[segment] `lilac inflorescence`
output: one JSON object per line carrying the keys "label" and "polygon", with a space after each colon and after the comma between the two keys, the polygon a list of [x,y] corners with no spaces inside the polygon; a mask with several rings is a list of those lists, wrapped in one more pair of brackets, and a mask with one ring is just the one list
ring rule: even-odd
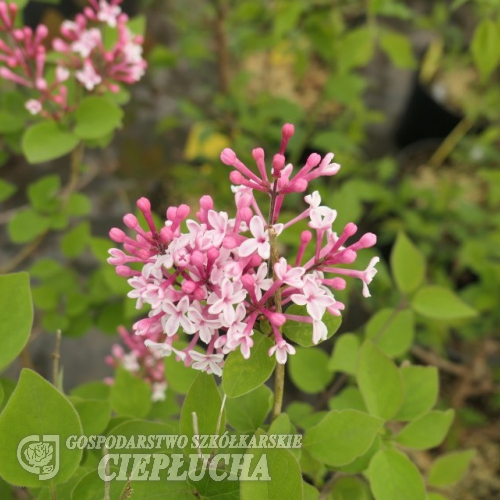
{"label": "lilac inflorescence", "polygon": [[[127,295],[137,301],[137,309],[146,304],[151,308],[147,316],[133,325],[137,336],[162,335],[162,341],[147,341],[147,347],[163,356],[175,355],[177,359],[196,369],[221,376],[225,355],[239,349],[244,358],[250,358],[254,333],[264,322],[269,324],[274,344],[268,353],[283,364],[296,349],[282,337],[282,329],[286,322],[304,322],[312,325],[312,341],[316,344],[327,338],[327,328],[324,322],[325,314],[340,315],[345,306],[335,298],[334,291],[345,289],[345,276],[362,280],[364,297],[370,296],[368,286],[375,274],[378,257],[373,258],[366,270],[349,269],[344,266],[355,262],[359,250],[374,246],[377,236],[368,232],[352,243],[347,242],[357,231],[356,224],[348,223],[339,235],[332,228],[337,214],[335,210],[322,205],[319,192],[305,195],[306,208],[300,215],[284,223],[278,222],[284,197],[290,193],[304,192],[310,182],[320,176],[335,175],[341,166],[332,162],[333,154],[329,153],[323,158],[315,153],[311,154],[302,168],[293,176],[293,165],[285,163],[285,149],[294,132],[294,125],[286,124],[283,128],[280,151],[272,159],[272,169],[268,177],[264,152],[260,147],[253,151],[258,173],[254,172],[241,162],[233,150],[225,149],[221,155],[222,162],[234,168],[230,175],[235,196],[236,214],[231,219],[226,212],[216,211],[211,196],[202,196],[195,218],[189,218],[190,208],[186,205],[167,208],[165,226],[157,227],[153,219],[150,202],[144,198],[138,199],[137,206],[144,216],[148,227],[144,229],[132,213],[124,217],[124,224],[136,234],[133,238],[117,227],[110,230],[110,238],[123,245],[124,251],[115,248],[110,250],[109,263],[115,266],[118,274],[127,278],[132,290]],[[294,259],[273,255],[272,239],[277,239],[281,233],[300,221],[307,221],[310,229],[302,232],[297,253]],[[255,197],[256,190],[269,195],[271,208],[266,219]],[[190,343],[181,350],[175,348],[173,342],[182,331]],[[287,314],[287,307],[292,304],[302,306],[303,315]],[[307,248],[312,256],[306,261],[305,256]],[[194,347],[205,346],[205,353]]]}

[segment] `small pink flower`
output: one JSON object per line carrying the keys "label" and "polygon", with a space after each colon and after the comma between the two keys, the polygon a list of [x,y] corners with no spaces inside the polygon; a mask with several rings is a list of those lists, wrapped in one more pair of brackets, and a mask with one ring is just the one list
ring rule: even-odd
{"label": "small pink flower", "polygon": [[285,364],[287,360],[288,355],[294,355],[296,352],[295,348],[290,344],[289,344],[283,339],[279,339],[277,343],[272,347],[268,350],[268,355],[271,356],[275,354],[277,362],[281,364]]}
{"label": "small pink flower", "polygon": [[336,211],[327,207],[319,207],[311,210],[310,214],[310,218],[309,227],[320,230],[324,231],[330,229],[337,215]]}
{"label": "small pink flower", "polygon": [[152,384],[152,394],[151,398],[152,402],[156,402],[163,401],[166,399],[166,390],[168,386],[166,382],[156,382]]}
{"label": "small pink flower", "polygon": [[77,53],[83,58],[87,58],[90,54],[101,42],[101,32],[96,28],[91,28],[91,29],[84,31],[80,33],[79,37],[76,41],[72,43],[71,48],[72,51]]}
{"label": "small pink flower", "polygon": [[301,267],[297,267],[288,269],[288,265],[285,258],[281,257],[279,262],[275,263],[274,268],[275,274],[280,280],[286,284],[295,288],[302,288],[303,286],[302,277],[305,273],[305,268]]}
{"label": "small pink flower", "polygon": [[173,354],[177,355],[182,361],[185,357],[187,355],[183,352],[176,349],[170,344],[166,342],[159,343],[147,338],[144,342],[144,344],[153,354],[159,358],[167,357]]}
{"label": "small pink flower", "polygon": [[107,23],[111,28],[115,28],[117,25],[117,19],[121,12],[120,6],[115,5],[111,5],[104,0],[99,1],[99,10],[97,14],[97,18],[101,21]]}
{"label": "small pink flower", "polygon": [[101,76],[96,72],[94,67],[90,61],[86,59],[83,69],[76,72],[76,76],[77,80],[81,82],[86,89],[90,91],[94,89],[95,86],[101,84],[102,80]]}
{"label": "small pink flower", "polygon": [[207,344],[209,344],[211,340],[217,329],[221,327],[222,325],[219,319],[210,319],[206,312],[203,314],[200,307],[196,308],[193,307],[189,309],[188,314],[189,319],[191,320],[195,330],[199,335],[201,340]]}
{"label": "small pink flower", "polygon": [[363,285],[363,297],[371,297],[368,286],[372,281],[374,277],[377,273],[377,269],[375,269],[375,265],[380,261],[380,257],[373,257],[370,262],[367,268],[363,273],[362,277]]}
{"label": "small pink flower", "polygon": [[263,219],[258,216],[253,216],[250,222],[250,231],[254,238],[249,238],[242,243],[239,249],[240,256],[245,257],[252,255],[253,253],[257,253],[263,259],[267,260],[270,256],[269,232],[265,229]]}
{"label": "small pink flower", "polygon": [[219,294],[213,293],[208,298],[207,303],[211,304],[208,312],[215,315],[220,315],[220,318],[226,326],[230,326],[235,321],[235,312],[233,305],[241,302],[245,299],[246,291],[242,289],[241,284],[233,283],[226,278],[223,277]]}
{"label": "small pink flower", "polygon": [[190,350],[189,355],[194,362],[191,366],[195,369],[202,371],[204,371],[209,374],[213,373],[218,376],[222,376],[222,367],[224,360],[224,354],[202,354],[194,350]]}
{"label": "small pink flower", "polygon": [[42,105],[40,101],[33,99],[29,99],[25,104],[26,109],[33,115],[36,115],[40,113],[42,109]]}
{"label": "small pink flower", "polygon": [[190,307],[189,298],[185,295],[176,305],[169,300],[165,300],[162,304],[162,308],[166,315],[162,317],[162,322],[165,334],[170,337],[175,335],[182,326],[183,331],[189,334],[195,332],[195,328],[191,321],[187,318],[186,314]]}
{"label": "small pink flower", "polygon": [[326,294],[324,290],[318,286],[314,279],[310,276],[306,276],[304,280],[304,285],[299,294],[291,294],[291,300],[298,305],[306,305],[308,314],[315,320],[321,320],[327,308],[335,303],[334,298]]}

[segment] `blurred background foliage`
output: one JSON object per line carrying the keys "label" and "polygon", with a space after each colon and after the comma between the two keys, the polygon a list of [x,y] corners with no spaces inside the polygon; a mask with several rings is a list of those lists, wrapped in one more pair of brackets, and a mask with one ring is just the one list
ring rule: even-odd
{"label": "blurred background foliage", "polygon": [[[117,325],[130,325],[138,315],[131,301],[124,298],[129,286],[105,263],[110,242],[106,233],[142,194],[151,198],[160,218],[168,206],[185,202],[195,207],[201,194],[211,194],[220,209],[230,209],[232,199],[226,167],[219,161],[220,150],[229,145],[250,165],[252,148],[262,146],[270,157],[279,145],[281,123],[294,122],[297,132],[288,151],[288,159],[298,167],[311,151],[333,152],[343,167],[338,175],[310,186],[320,192],[326,204],[338,210],[338,230],[349,220],[379,236],[378,250],[383,257],[369,302],[343,296],[348,306],[341,332],[357,331],[375,311],[400,305],[400,297],[387,269],[390,253],[398,233],[403,230],[426,257],[428,282],[449,287],[481,314],[470,321],[444,322],[419,316],[416,325],[416,351],[444,370],[445,396],[460,411],[462,428],[482,427],[494,434],[490,423],[499,415],[500,343],[500,146],[500,0],[441,1],[351,0],[129,0],[123,9],[147,22],[145,48],[149,66],[146,78],[132,89],[123,127],[111,142],[105,140],[86,150],[77,193],[61,208],[55,201],[69,174],[67,159],[36,166],[27,165],[20,151],[20,137],[30,118],[22,106],[23,100],[8,82],[0,81],[0,131],[1,271],[28,269],[32,275],[37,316],[34,340],[23,357],[24,364],[46,365],[49,357],[35,338],[61,330],[64,337],[84,337],[77,349],[90,349],[83,363],[100,366],[111,339],[99,352],[100,332],[115,336]],[[25,8],[25,21],[32,26],[42,21],[55,31],[60,22],[81,8],[78,1],[18,2]],[[81,364],[67,362],[68,381],[82,381],[89,375],[74,373]],[[300,197],[290,197],[287,213],[295,212],[302,203]],[[301,227],[282,244],[296,246]],[[366,263],[376,253],[365,252]],[[495,457],[500,468],[500,450]]]}

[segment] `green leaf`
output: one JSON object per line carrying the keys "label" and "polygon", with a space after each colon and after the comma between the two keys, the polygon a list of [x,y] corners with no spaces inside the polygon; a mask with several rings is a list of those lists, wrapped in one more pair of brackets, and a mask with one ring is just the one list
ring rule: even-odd
{"label": "green leaf", "polygon": [[17,191],[17,187],[13,184],[8,182],[1,179],[0,180],[0,202],[2,202],[7,199],[11,196]]}
{"label": "green leaf", "polygon": [[111,386],[103,382],[99,381],[92,381],[78,386],[73,389],[70,393],[70,395],[85,399],[93,399],[106,400],[110,398],[111,390]]}
{"label": "green leaf", "polygon": [[[192,384],[198,375],[198,371],[190,367],[186,367],[182,361],[177,361],[173,355],[168,357],[164,358],[165,376],[168,381],[169,388],[180,394],[187,394]],[[181,350],[188,345],[185,343],[181,341],[174,343],[174,347]]]}
{"label": "green leaf", "polygon": [[130,31],[134,34],[137,35],[144,36],[146,31],[146,16],[144,15],[140,15],[132,18],[128,21],[127,26]]}
{"label": "green leaf", "polygon": [[[283,327],[283,334],[289,339],[303,347],[311,347],[315,345],[312,340],[313,336],[313,328],[312,324],[295,321],[287,321]],[[328,332],[327,339],[332,337],[340,327],[342,320],[340,316],[335,316],[327,313],[322,319],[325,324]],[[301,306],[293,304],[285,310],[287,314],[310,317],[305,306]]]}
{"label": "green leaf", "polygon": [[355,387],[347,387],[339,394],[330,399],[328,403],[329,408],[333,410],[341,410],[350,409],[357,410],[362,412],[366,412],[366,406],[364,402],[360,391]]}
{"label": "green leaf", "polygon": [[273,400],[273,392],[267,387],[263,385],[252,391],[237,398],[228,399],[225,406],[227,419],[228,423],[237,431],[243,433],[252,432],[259,428],[264,422],[271,409]]}
{"label": "green leaf", "polygon": [[379,311],[368,321],[365,328],[366,338],[370,339],[388,356],[392,358],[401,356],[408,352],[413,342],[415,334],[414,313],[409,309],[404,309],[400,310],[387,308]]}
{"label": "green leaf", "polygon": [[35,182],[30,184],[27,191],[29,200],[30,200],[31,204],[36,211],[50,213],[57,209],[59,205],[59,200],[56,198],[61,188],[61,182],[58,175],[48,175]]}
{"label": "green leaf", "polygon": [[378,452],[372,460],[369,467],[368,474],[372,492],[376,500],[426,500],[426,494],[424,482],[416,466],[402,453],[398,451],[389,449]]}
{"label": "green leaf", "polygon": [[318,500],[319,498],[320,492],[314,487],[310,484],[304,481],[303,482],[303,500]]}
{"label": "green leaf", "polygon": [[343,55],[338,60],[339,69],[341,72],[345,72],[352,68],[354,68],[366,65],[372,58],[374,48],[372,32],[366,27],[359,28],[348,30],[345,35],[339,40],[337,53]]}
{"label": "green leaf", "polygon": [[0,380],[0,384],[2,388],[3,399],[1,404],[0,405],[0,413],[6,405],[16,387],[16,383],[12,380],[7,378],[1,378]]}
{"label": "green leaf", "polygon": [[[82,450],[74,449],[68,449],[65,444],[68,437],[82,434],[82,429],[77,413],[66,397],[40,376],[31,370],[23,369],[17,387],[0,417],[0,434],[2,442],[0,449],[0,474],[4,479],[13,484],[21,486],[38,487],[67,482],[77,468],[82,456]],[[53,479],[47,480],[40,480],[38,475],[25,470],[15,458],[21,441],[30,436],[57,436],[59,440],[59,470]],[[25,444],[20,451],[22,455],[29,445]],[[58,454],[54,453],[54,462]]]}
{"label": "green leaf", "polygon": [[404,395],[402,378],[398,369],[395,365],[379,348],[374,345],[372,341],[368,340],[361,347],[359,355],[357,373],[357,381],[365,403],[370,414],[389,420],[396,415],[402,404]]}
{"label": "green leaf", "polygon": [[[96,500],[104,497],[104,482],[99,476],[97,470],[93,470],[82,477],[75,486],[71,495],[71,500]],[[112,499],[116,499],[120,498],[125,482],[113,480],[109,482],[110,488],[110,496]],[[110,469],[110,473],[119,472],[112,467]]]}
{"label": "green leaf", "polygon": [[97,399],[87,399],[73,398],[72,401],[74,406],[80,417],[84,435],[89,436],[102,434],[106,428],[111,418],[111,405],[108,401]]}
{"label": "green leaf", "polygon": [[29,208],[16,212],[8,224],[8,230],[10,238],[14,243],[26,243],[34,239],[47,231],[50,226],[50,219],[40,214]]}
{"label": "green leaf", "polygon": [[315,426],[306,431],[303,441],[303,447],[317,460],[330,466],[337,467],[348,464],[368,451],[383,424],[383,420],[355,410],[345,410],[341,411],[331,411]]}
{"label": "green leaf", "polygon": [[448,499],[444,496],[438,493],[431,492],[427,494],[429,495],[428,496],[427,500],[446,500]]}
{"label": "green leaf", "polygon": [[412,366],[403,366],[400,370],[403,381],[404,391],[404,398],[403,403],[399,411],[395,417],[395,420],[405,421],[409,421],[419,417],[430,411],[436,403],[439,390],[439,375],[436,367]]}
{"label": "green leaf", "polygon": [[83,100],[75,113],[76,124],[74,130],[75,135],[81,139],[89,140],[93,139],[97,139],[107,135],[121,125],[123,113],[120,107],[104,97],[90,96]]}
{"label": "green leaf", "polygon": [[[175,443],[179,432],[179,427],[177,422],[154,422],[134,419],[121,422],[113,426],[112,430],[107,433],[108,436],[124,436],[127,441],[126,453],[144,453],[144,448],[139,445],[139,436],[142,435],[149,439],[149,436],[175,436]],[[156,438],[155,445],[153,453],[164,453],[168,454],[175,453],[181,453],[180,448],[169,440],[165,439],[160,442],[158,447]],[[123,453],[123,448],[118,439],[113,447],[108,448],[110,453]],[[190,450],[190,444],[185,448]]]}
{"label": "green leaf", "polygon": [[0,110],[0,134],[4,134],[15,133],[23,130],[25,123],[24,118],[21,116],[11,112],[3,110]]}
{"label": "green leaf", "polygon": [[380,38],[380,47],[387,55],[393,64],[398,67],[411,69],[415,67],[416,63],[411,42],[409,38],[399,33],[392,31],[385,31]]}
{"label": "green leaf", "polygon": [[371,500],[371,496],[366,483],[357,477],[340,477],[334,484],[331,495],[331,500]]}
{"label": "green leaf", "polygon": [[[219,462],[217,469],[217,474],[220,478],[226,471],[226,477],[216,480],[212,478],[210,474],[205,472],[200,479],[193,480],[188,476],[187,481],[198,494],[196,498],[200,498],[203,500],[240,500],[240,486],[237,477],[231,475],[229,471],[224,469],[223,465]],[[199,471],[199,466],[197,470]]]}
{"label": "green leaf", "polygon": [[492,19],[484,18],[478,25],[474,33],[470,47],[473,60],[480,74],[482,82],[485,82],[497,66],[500,61],[500,37],[497,24]]}
{"label": "green leaf", "polygon": [[8,274],[0,276],[0,370],[9,365],[19,354],[25,346],[29,338],[33,321],[33,307],[28,273],[21,273]]}
{"label": "green leaf", "polygon": [[359,339],[357,335],[348,333],[349,334],[343,334],[335,343],[333,352],[328,364],[328,370],[335,372],[344,372],[352,375],[356,373],[357,358],[360,345]]}
{"label": "green leaf", "polygon": [[442,443],[448,432],[454,419],[454,410],[450,409],[445,412],[437,411],[432,411],[406,425],[396,437],[396,441],[406,447],[421,450],[433,448]]}
{"label": "green leaf", "polygon": [[[249,448],[246,454],[253,454],[250,467],[250,475],[252,475],[256,466],[264,455],[268,466],[267,470],[271,481],[241,481],[240,492],[241,500],[303,500],[302,483],[302,478],[299,463],[289,450],[282,448],[273,448],[269,449],[255,448]],[[258,430],[255,435],[258,437],[265,434],[262,430]]]}
{"label": "green leaf", "polygon": [[251,352],[250,358],[246,360],[239,351],[231,352],[225,362],[222,380],[222,386],[225,394],[230,398],[241,396],[253,390],[263,384],[271,375],[274,369],[276,362],[275,356],[268,356],[269,349],[273,346],[273,342],[265,336],[255,332],[252,338],[254,342]]}
{"label": "green leaf", "polygon": [[[225,411],[222,409],[222,416],[220,420],[220,428],[217,429],[222,407],[222,400],[216,384],[212,375],[200,372],[191,387],[185,399],[181,412],[180,429],[182,434],[188,435],[190,442],[194,434],[210,434],[223,433],[225,428]],[[194,432],[193,421],[193,413],[196,413],[198,428],[198,433]],[[203,453],[211,451],[208,449],[202,449]]]}
{"label": "green leaf", "polygon": [[464,451],[455,452],[440,456],[431,466],[428,476],[429,485],[437,487],[445,487],[450,486],[460,481],[464,476],[469,466],[471,461],[475,454],[475,450],[466,450]]}
{"label": "green leaf", "polygon": [[72,151],[78,145],[79,139],[61,125],[54,121],[45,121],[33,125],[27,129],[22,138],[22,148],[25,155],[30,163],[41,163],[61,157]]}
{"label": "green leaf", "polygon": [[91,211],[92,206],[90,198],[86,195],[81,193],[73,193],[70,197],[67,205],[65,211],[68,215],[77,217],[82,216],[88,215]]}
{"label": "green leaf", "polygon": [[451,291],[446,288],[438,286],[427,286],[419,289],[412,301],[412,308],[417,312],[431,319],[448,320],[465,319],[475,317],[478,312],[464,302]]}
{"label": "green leaf", "polygon": [[410,293],[417,289],[422,283],[424,279],[426,270],[426,265],[425,258],[418,248],[412,242],[405,233],[400,232],[397,237],[396,241],[391,253],[391,270],[398,289],[403,293]]}
{"label": "green leaf", "polygon": [[5,395],[4,390],[2,385],[0,383],[0,409],[1,409],[3,404]]}
{"label": "green leaf", "polygon": [[120,367],[116,372],[115,380],[111,390],[111,404],[114,411],[120,415],[142,418],[148,414],[151,408],[151,389],[148,383],[131,373]]}
{"label": "green leaf", "polygon": [[70,230],[64,234],[61,244],[62,251],[65,256],[69,258],[74,258],[81,254],[86,248],[90,238],[90,226],[89,222],[85,221]]}
{"label": "green leaf", "polygon": [[313,394],[323,391],[333,378],[333,374],[328,369],[328,365],[329,359],[327,354],[323,351],[319,349],[301,348],[297,348],[295,355],[290,358],[288,366],[290,376],[293,382],[298,388],[307,393]]}
{"label": "green leaf", "polygon": [[383,442],[381,437],[379,433],[376,437],[369,449],[364,454],[357,458],[352,462],[346,465],[337,468],[339,472],[343,472],[351,474],[359,474],[365,472],[368,468],[371,461],[375,454],[383,448]]}

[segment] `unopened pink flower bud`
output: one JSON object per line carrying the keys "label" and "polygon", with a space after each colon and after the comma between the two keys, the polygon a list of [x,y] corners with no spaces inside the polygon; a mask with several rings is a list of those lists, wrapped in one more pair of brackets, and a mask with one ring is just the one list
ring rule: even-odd
{"label": "unopened pink flower bud", "polygon": [[229,148],[225,148],[221,153],[220,157],[222,162],[227,165],[230,166],[234,165],[235,162],[237,158],[236,154],[233,150]]}
{"label": "unopened pink flower bud", "polygon": [[128,239],[127,235],[121,230],[118,228],[112,228],[109,233],[110,238],[114,241],[117,242],[123,243],[124,242]]}
{"label": "unopened pink flower bud", "polygon": [[132,229],[136,228],[138,225],[138,221],[134,214],[126,214],[123,218],[123,220],[126,226]]}
{"label": "unopened pink flower bud", "polygon": [[206,211],[211,210],[214,208],[214,203],[212,197],[208,195],[205,195],[201,197],[200,202],[200,207],[204,210]]}
{"label": "unopened pink flower bud", "polygon": [[244,177],[240,172],[236,171],[231,171],[229,178],[231,182],[232,183],[236,185],[240,185],[244,183],[245,182],[245,178]]}
{"label": "unopened pink flower bud", "polygon": [[194,282],[190,280],[186,280],[182,283],[181,287],[184,293],[189,294],[193,293],[198,287],[198,285]]}
{"label": "unopened pink flower bud", "polygon": [[123,277],[129,277],[136,276],[140,274],[139,272],[132,269],[127,266],[122,265],[118,265],[115,269],[116,274]]}
{"label": "unopened pink flower bud", "polygon": [[181,204],[178,208],[177,211],[176,218],[182,220],[186,219],[188,216],[190,212],[190,208],[189,206],[185,204]]}
{"label": "unopened pink flower bud", "polygon": [[177,215],[177,207],[173,206],[170,207],[169,206],[166,212],[166,216],[168,220],[173,221],[176,219]]}
{"label": "unopened pink flower bud", "polygon": [[286,322],[286,318],[283,314],[274,312],[270,312],[267,316],[271,324],[279,328],[280,327]]}
{"label": "unopened pink flower bud", "polygon": [[273,176],[277,178],[279,178],[281,173],[281,170],[284,168],[285,164],[285,157],[281,154],[277,154],[275,155],[274,155],[272,164],[273,170]]}
{"label": "unopened pink flower bud", "polygon": [[151,205],[150,201],[146,198],[145,197],[141,197],[141,198],[137,200],[136,205],[142,213],[143,212],[150,212],[151,210]]}

